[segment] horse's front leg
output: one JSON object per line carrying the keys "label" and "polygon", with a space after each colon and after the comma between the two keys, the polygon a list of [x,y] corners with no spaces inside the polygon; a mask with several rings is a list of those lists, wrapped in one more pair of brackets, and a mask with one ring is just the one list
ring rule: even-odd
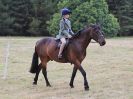
{"label": "horse's front leg", "polygon": [[74,83],[74,78],[75,78],[77,70],[77,67],[74,65],[72,74],[71,79],[69,84],[71,88],[74,88],[73,81]]}
{"label": "horse's front leg", "polygon": [[89,87],[86,76],[86,73],[82,67],[81,65],[79,68],[79,70],[82,74],[84,78],[84,86],[85,90],[89,90]]}

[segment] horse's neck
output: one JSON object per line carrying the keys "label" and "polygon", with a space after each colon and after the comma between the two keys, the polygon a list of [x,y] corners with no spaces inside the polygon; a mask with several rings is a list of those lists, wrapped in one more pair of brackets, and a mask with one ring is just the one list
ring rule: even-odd
{"label": "horse's neck", "polygon": [[86,49],[88,46],[91,40],[91,38],[88,31],[88,34],[87,31],[82,31],[84,32],[80,35],[78,39],[76,39],[80,46],[81,46],[82,50],[86,50]]}

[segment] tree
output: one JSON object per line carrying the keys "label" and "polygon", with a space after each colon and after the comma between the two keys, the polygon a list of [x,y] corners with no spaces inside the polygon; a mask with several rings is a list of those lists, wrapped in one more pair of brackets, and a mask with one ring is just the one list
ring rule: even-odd
{"label": "tree", "polygon": [[49,33],[47,30],[47,21],[51,19],[52,15],[56,12],[57,8],[56,10],[57,7],[56,7],[59,0],[32,0],[33,5],[34,9],[34,14],[32,23],[29,25],[31,26],[30,31],[33,31],[34,35],[42,35],[46,36],[50,34]]}
{"label": "tree", "polygon": [[19,36],[23,35],[26,35],[27,36],[31,34],[28,32],[29,26],[32,21],[32,17],[31,15],[32,9],[32,5],[30,1],[31,0],[12,0],[9,5],[9,9],[10,11],[9,13],[11,18],[15,19],[14,20],[11,28],[14,30],[16,36],[17,35],[21,35]]}
{"label": "tree", "polygon": [[47,23],[46,25],[47,20],[50,20],[53,14],[54,12],[55,14],[57,7],[57,3],[62,0],[1,0],[0,3],[0,33],[1,33],[0,35],[17,35],[21,36],[21,35],[25,36],[34,35],[38,36],[43,35],[49,35],[48,31],[47,30]]}
{"label": "tree", "polygon": [[10,3],[10,0],[0,0],[0,35],[4,36],[7,35],[13,35],[13,33],[14,33],[12,29],[10,28],[13,23],[14,19],[15,18],[11,18],[9,15],[9,8],[8,4]]}
{"label": "tree", "polygon": [[[73,0],[72,1],[68,0],[65,0],[61,2],[60,1],[58,5],[58,9],[60,9],[67,6],[68,7],[71,9],[72,9],[72,14],[71,18],[73,29],[75,32],[87,25],[92,23],[94,23],[92,24],[97,23],[101,24],[102,27],[107,36],[114,36],[118,33],[119,27],[119,23],[118,23],[116,18],[111,14],[109,14],[108,10],[108,6],[106,2],[104,1],[106,0],[83,0],[81,4],[81,0],[75,0],[77,1]],[[58,33],[58,31],[59,27],[57,27],[59,23],[59,21],[61,17],[60,18],[60,13],[58,12],[53,15],[53,19],[48,22],[49,25],[48,30],[53,34]]]}
{"label": "tree", "polygon": [[121,29],[119,33],[119,35],[133,35],[133,5],[132,7],[133,3],[133,0],[107,0],[109,5],[110,12],[112,12],[117,17],[120,24]]}

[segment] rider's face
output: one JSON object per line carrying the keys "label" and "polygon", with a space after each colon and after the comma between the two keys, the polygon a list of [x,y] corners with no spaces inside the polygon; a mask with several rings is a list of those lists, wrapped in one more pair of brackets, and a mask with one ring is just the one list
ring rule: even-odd
{"label": "rider's face", "polygon": [[69,14],[65,15],[64,14],[64,18],[68,19],[70,16]]}

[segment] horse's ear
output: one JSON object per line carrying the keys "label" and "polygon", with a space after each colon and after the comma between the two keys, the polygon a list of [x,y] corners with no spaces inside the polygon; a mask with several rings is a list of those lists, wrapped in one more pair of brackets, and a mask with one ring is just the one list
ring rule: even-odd
{"label": "horse's ear", "polygon": [[101,24],[101,22],[97,21],[95,24],[98,26],[102,25]]}
{"label": "horse's ear", "polygon": [[97,23],[95,24],[98,26],[101,24]]}
{"label": "horse's ear", "polygon": [[85,24],[85,26],[83,28],[85,29],[89,27],[90,25],[89,24]]}
{"label": "horse's ear", "polygon": [[90,24],[90,28],[91,26],[95,31],[97,29],[97,25],[95,24]]}
{"label": "horse's ear", "polygon": [[98,22],[96,24],[99,29],[101,29],[102,24]]}
{"label": "horse's ear", "polygon": [[95,24],[90,23],[92,24],[88,25],[93,28],[95,27]]}

